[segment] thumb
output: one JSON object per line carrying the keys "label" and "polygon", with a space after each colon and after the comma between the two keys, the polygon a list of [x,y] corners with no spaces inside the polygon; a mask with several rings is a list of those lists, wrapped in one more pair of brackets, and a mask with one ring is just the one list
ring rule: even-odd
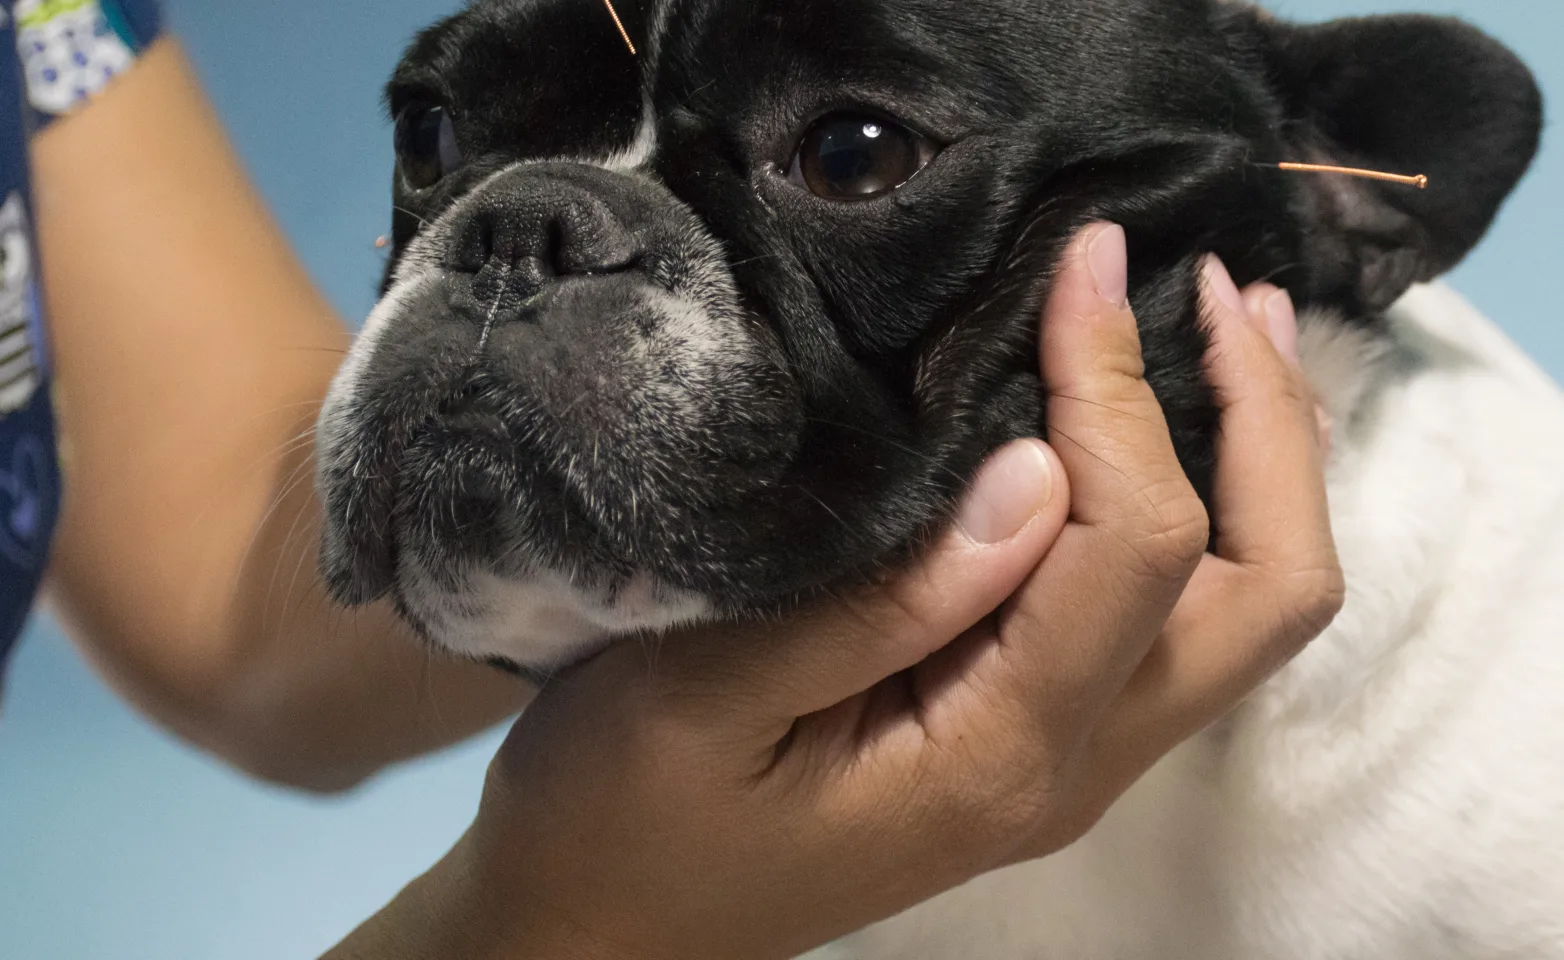
{"label": "thumb", "polygon": [[1022,440],[1004,447],[987,463],[961,505],[954,527],[942,535],[914,566],[880,585],[853,589],[777,622],[708,628],[687,643],[669,644],[659,662],[666,678],[674,671],[686,692],[693,685],[701,701],[743,705],[748,717],[723,716],[723,722],[787,729],[797,718],[828,709],[923,661],[995,611],[1019,587],[1047,553],[1063,528],[1069,511],[1068,483],[1062,466],[1052,449],[1040,440]]}

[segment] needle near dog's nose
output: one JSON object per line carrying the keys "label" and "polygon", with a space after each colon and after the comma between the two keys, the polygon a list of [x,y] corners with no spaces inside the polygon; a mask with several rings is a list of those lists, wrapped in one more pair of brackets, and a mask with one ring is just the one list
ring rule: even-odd
{"label": "needle near dog's nose", "polygon": [[614,23],[627,46],[632,56],[637,55],[636,48],[613,3],[612,0],[603,0],[612,18]]}

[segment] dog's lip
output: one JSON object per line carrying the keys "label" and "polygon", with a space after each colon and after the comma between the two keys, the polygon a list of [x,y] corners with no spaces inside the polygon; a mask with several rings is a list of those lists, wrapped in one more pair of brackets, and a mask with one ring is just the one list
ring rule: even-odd
{"label": "dog's lip", "polygon": [[465,409],[439,413],[432,426],[439,431],[499,438],[508,436],[509,431],[505,419],[498,413],[492,411],[477,409]]}
{"label": "dog's lip", "polygon": [[490,395],[492,388],[474,380],[460,386],[438,404],[431,418],[437,423],[457,429],[469,429],[482,432],[506,432],[506,422],[501,405],[497,404]]}

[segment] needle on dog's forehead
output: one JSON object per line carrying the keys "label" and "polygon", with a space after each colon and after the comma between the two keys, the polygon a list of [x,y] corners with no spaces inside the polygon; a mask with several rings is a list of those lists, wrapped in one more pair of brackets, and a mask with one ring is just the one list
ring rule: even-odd
{"label": "needle on dog's forehead", "polygon": [[[1302,163],[1285,162],[1274,164],[1259,164],[1265,166],[1272,166],[1283,171],[1331,174],[1371,179],[1424,189],[1430,184],[1427,175],[1404,175],[1358,168]],[[635,46],[612,0],[603,1],[617,29],[632,55],[638,55]]]}
{"label": "needle on dog's forehead", "polygon": [[613,0],[604,0],[604,3],[608,10],[616,27],[632,55],[636,55],[637,51],[630,36],[613,3]]}

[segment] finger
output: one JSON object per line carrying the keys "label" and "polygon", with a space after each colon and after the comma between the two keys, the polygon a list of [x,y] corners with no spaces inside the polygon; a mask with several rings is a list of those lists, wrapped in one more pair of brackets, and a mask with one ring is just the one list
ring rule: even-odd
{"label": "finger", "polygon": [[1047,431],[1072,481],[1071,520],[1086,524],[1110,523],[1133,542],[1137,539],[1125,524],[1126,516],[1145,521],[1154,540],[1167,526],[1157,510],[1162,500],[1182,506],[1194,496],[1175,454],[1163,410],[1146,380],[1138,327],[1127,300],[1127,254],[1123,228],[1103,223],[1085,229],[1071,246],[1047,306],[1041,333],[1041,369],[1048,398]]}
{"label": "finger", "polygon": [[1296,321],[1290,298],[1280,289],[1250,296],[1247,310],[1224,266],[1213,256],[1203,264],[1203,311],[1212,337],[1207,366],[1221,412],[1213,506],[1218,535],[1216,555],[1201,564],[1131,692],[1142,701],[1125,709],[1146,714],[1141,723],[1190,732],[1204,725],[1284,664],[1327,625],[1341,605],[1342,577],[1331,529],[1315,400],[1298,364]]}
{"label": "finger", "polygon": [[1082,788],[1077,814],[1079,831],[1090,827],[1124,791],[1181,743],[1221,720],[1318,636],[1340,609],[1344,593],[1339,569],[1333,568],[1278,581],[1210,556],[1204,560],[1159,638],[1095,731],[1077,782]]}
{"label": "finger", "polygon": [[[1161,410],[1144,378],[1136,322],[1124,299],[1125,253],[1123,232],[1118,227],[1099,227],[1082,234],[1067,256],[1043,320],[1042,364],[1049,391],[1049,428],[1071,482],[1071,516],[1054,549],[1002,614],[992,648],[976,658],[966,651],[961,662],[965,686],[932,685],[955,693],[926,714],[959,734],[987,725],[986,734],[1035,738],[1037,729],[1055,730],[1072,720],[1058,714],[1068,710],[1081,723],[1111,702],[1155,639],[1204,550],[1207,540],[1206,514],[1177,460]],[[1015,723],[1018,714],[984,707],[995,703],[1021,705],[1022,724]],[[948,706],[956,715],[940,717],[940,707]]]}
{"label": "finger", "polygon": [[[1268,337],[1280,353],[1294,365],[1298,367],[1296,319],[1288,320],[1286,316],[1291,309],[1291,297],[1279,288],[1267,283],[1257,283],[1243,290],[1243,303],[1249,322]],[[1332,449],[1333,417],[1316,395],[1314,410],[1317,428],[1317,438],[1323,457],[1328,461]],[[1270,316],[1273,312],[1279,314],[1279,322],[1272,323]],[[1273,335],[1273,325],[1281,332],[1281,340]],[[1278,295],[1286,299],[1277,300]]]}
{"label": "finger", "polygon": [[1243,289],[1242,294],[1243,311],[1249,322],[1262,332],[1267,328],[1265,302],[1279,289],[1271,284],[1262,282],[1254,284]]}
{"label": "finger", "polygon": [[1334,558],[1334,542],[1330,539],[1319,424],[1313,392],[1298,366],[1296,319],[1289,296],[1276,289],[1257,305],[1264,322],[1251,320],[1228,272],[1216,258],[1208,257],[1202,268],[1203,307],[1211,338],[1207,368],[1221,414],[1213,492],[1218,555],[1249,567],[1267,568]]}
{"label": "finger", "polygon": [[1105,804],[1175,745],[1216,721],[1293,657],[1328,625],[1342,604],[1344,587],[1331,533],[1312,397],[1293,361],[1296,338],[1290,301],[1278,290],[1250,290],[1234,309],[1235,290],[1225,270],[1214,259],[1205,266],[1204,314],[1213,335],[1209,367],[1223,413],[1218,455],[1215,519],[1222,532],[1216,556],[1204,558],[1156,644],[1096,734],[1091,778]]}
{"label": "finger", "polygon": [[1069,485],[1053,451],[1040,441],[1023,439],[1003,449],[983,468],[959,511],[957,524],[914,566],[882,586],[850,591],[778,623],[715,628],[668,647],[659,660],[659,670],[701,701],[717,704],[742,704],[749,715],[736,721],[766,728],[831,708],[920,662],[992,613],[1018,586],[1052,545],[1068,513]]}
{"label": "finger", "polygon": [[1201,564],[1173,615],[1144,676],[1137,679],[1147,705],[1157,707],[1145,722],[1194,732],[1275,672],[1330,623],[1342,601],[1344,587],[1330,522],[1318,404],[1298,362],[1296,318],[1289,296],[1276,288],[1251,291],[1234,310],[1235,286],[1221,262],[1209,257],[1204,265],[1205,313],[1212,339],[1208,367],[1222,413],[1214,492],[1214,515],[1219,531],[1216,556]]}

